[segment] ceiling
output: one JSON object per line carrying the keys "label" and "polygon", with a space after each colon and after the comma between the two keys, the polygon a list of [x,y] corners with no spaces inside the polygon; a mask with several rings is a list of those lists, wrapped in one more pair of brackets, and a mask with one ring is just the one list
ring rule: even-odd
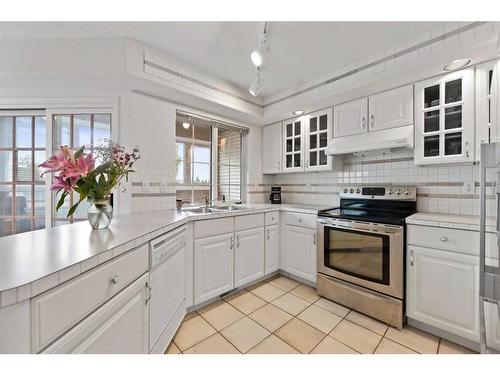
{"label": "ceiling", "polygon": [[[259,33],[263,30],[264,22],[2,22],[0,26],[0,38],[10,39],[15,38],[59,38],[130,37],[148,44],[179,59],[190,63],[218,77],[226,80],[246,90],[255,77],[255,71],[249,57],[250,52],[256,47]],[[262,69],[262,74],[265,84],[262,96],[273,94],[299,85],[372,53],[377,52],[444,24],[443,22],[270,22],[268,28],[268,38],[271,51]]]}

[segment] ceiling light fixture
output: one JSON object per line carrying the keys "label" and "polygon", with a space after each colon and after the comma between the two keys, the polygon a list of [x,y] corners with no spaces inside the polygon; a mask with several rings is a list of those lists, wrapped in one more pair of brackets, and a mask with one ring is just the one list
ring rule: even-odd
{"label": "ceiling light fixture", "polygon": [[264,87],[264,84],[262,79],[260,75],[260,68],[258,68],[257,71],[257,76],[250,86],[249,89],[250,94],[256,97],[257,96],[260,94]]}
{"label": "ceiling light fixture", "polygon": [[183,122],[182,126],[183,126],[184,129],[189,129],[190,125],[190,123],[188,122]]}
{"label": "ceiling light fixture", "polygon": [[305,114],[305,111],[303,110],[297,110],[293,111],[293,114],[296,115],[301,115]]}
{"label": "ceiling light fixture", "polygon": [[459,59],[453,60],[453,61],[443,66],[442,69],[444,71],[449,72],[457,70],[467,66],[471,64],[472,60],[473,59],[467,58],[461,58]]}
{"label": "ceiling light fixture", "polygon": [[258,68],[263,64],[265,57],[265,56],[269,50],[267,43],[267,28],[268,22],[264,22],[264,28],[263,32],[260,36],[259,39],[259,43],[256,49],[251,52],[250,57],[253,64],[255,66]]}

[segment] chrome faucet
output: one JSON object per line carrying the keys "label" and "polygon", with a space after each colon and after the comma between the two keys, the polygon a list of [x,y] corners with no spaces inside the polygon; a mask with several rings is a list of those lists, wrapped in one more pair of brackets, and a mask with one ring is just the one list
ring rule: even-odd
{"label": "chrome faucet", "polygon": [[215,198],[211,200],[208,199],[208,195],[206,198],[205,196],[205,203],[206,207],[207,207],[213,203],[213,202],[217,201],[218,198]]}

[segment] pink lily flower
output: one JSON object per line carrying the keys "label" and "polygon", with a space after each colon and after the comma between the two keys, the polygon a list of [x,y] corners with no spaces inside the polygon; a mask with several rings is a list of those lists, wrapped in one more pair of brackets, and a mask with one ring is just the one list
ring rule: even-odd
{"label": "pink lily flower", "polygon": [[73,162],[68,162],[64,169],[64,173],[65,177],[70,178],[76,178],[77,180],[81,177],[85,177],[94,169],[95,161],[92,154],[90,153],[81,156]]}
{"label": "pink lily flower", "polygon": [[52,156],[47,160],[38,166],[47,169],[42,173],[42,177],[45,173],[52,172],[57,172],[62,170],[65,168],[67,161],[65,156],[63,152],[59,152],[59,153],[53,156]]}
{"label": "pink lily flower", "polygon": [[54,181],[55,181],[51,187],[51,190],[54,191],[64,190],[68,193],[71,193],[76,185],[77,179],[69,178],[60,174],[54,176]]}

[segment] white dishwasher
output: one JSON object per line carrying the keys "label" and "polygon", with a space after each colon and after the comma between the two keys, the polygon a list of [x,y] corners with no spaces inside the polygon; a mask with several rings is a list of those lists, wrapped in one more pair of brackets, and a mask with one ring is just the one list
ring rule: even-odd
{"label": "white dishwasher", "polygon": [[186,291],[186,227],[182,226],[150,241],[150,257],[151,261],[150,284],[151,289],[150,312],[150,322],[149,341],[150,353],[163,353],[168,345],[185,315],[186,309],[185,295]]}

